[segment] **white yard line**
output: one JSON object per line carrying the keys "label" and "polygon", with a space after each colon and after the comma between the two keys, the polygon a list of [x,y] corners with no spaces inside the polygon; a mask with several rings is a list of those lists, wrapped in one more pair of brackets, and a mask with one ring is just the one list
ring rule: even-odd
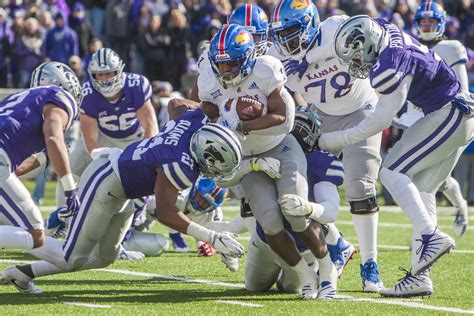
{"label": "white yard line", "polygon": [[[150,273],[140,272],[118,269],[99,269],[95,271],[100,271],[110,273],[144,277],[163,279],[192,283],[196,283],[214,286],[220,286],[238,288],[244,288],[244,284],[238,283],[217,282],[217,281],[194,279],[184,277],[180,277]],[[393,300],[383,299],[359,298],[348,296],[337,296],[339,298],[356,302],[366,302],[378,304],[395,305],[416,308],[430,310],[449,312],[457,313],[474,314],[474,310],[466,310],[458,308],[439,306],[427,305],[410,301],[406,301],[394,299]],[[0,259],[0,262],[17,263],[26,263],[26,261],[19,261]]]}
{"label": "white yard line", "polygon": [[112,306],[110,305],[106,305],[94,304],[78,302],[62,302],[67,305],[71,305],[83,307],[94,308],[112,308]]}
{"label": "white yard line", "polygon": [[238,305],[248,307],[264,307],[264,305],[251,303],[244,302],[240,301],[230,300],[215,300],[214,302],[233,305]]}

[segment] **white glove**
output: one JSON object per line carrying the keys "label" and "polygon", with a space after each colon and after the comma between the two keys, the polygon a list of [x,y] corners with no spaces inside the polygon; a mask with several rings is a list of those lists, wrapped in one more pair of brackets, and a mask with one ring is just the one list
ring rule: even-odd
{"label": "white glove", "polygon": [[[236,130],[239,123],[240,119],[237,113],[236,106],[238,98],[234,98],[232,102],[229,110],[228,111],[224,105],[223,108],[222,106],[223,110],[221,113],[221,117],[217,120],[223,119],[220,121],[220,124],[231,129],[235,131]],[[225,104],[229,101],[227,100],[223,103]]]}
{"label": "white glove", "polygon": [[283,213],[290,216],[309,216],[312,212],[312,206],[310,202],[303,198],[297,195],[291,194],[286,194],[278,200],[278,202]]}
{"label": "white glove", "polygon": [[324,133],[322,134],[319,139],[318,145],[321,150],[324,150],[333,153],[337,155],[341,152],[343,148],[347,146],[344,135],[345,131],[334,131],[336,132]]}
{"label": "white glove", "polygon": [[235,272],[239,269],[240,265],[239,259],[237,258],[230,257],[223,255],[225,254],[220,253],[221,261],[221,262],[225,264],[225,265],[230,271]]}
{"label": "white glove", "polygon": [[127,260],[142,260],[145,258],[145,254],[141,253],[143,252],[135,251],[127,251],[121,244],[120,247],[119,252],[117,256],[118,259]]}
{"label": "white glove", "polygon": [[273,179],[277,179],[281,178],[280,169],[280,160],[268,157],[267,157],[265,158],[251,158],[249,161],[253,171],[261,171],[266,173],[267,175]]}
{"label": "white glove", "polygon": [[226,257],[239,258],[243,256],[245,251],[244,247],[234,238],[238,235],[227,232],[212,232],[210,240],[211,245],[220,253],[224,254]]}

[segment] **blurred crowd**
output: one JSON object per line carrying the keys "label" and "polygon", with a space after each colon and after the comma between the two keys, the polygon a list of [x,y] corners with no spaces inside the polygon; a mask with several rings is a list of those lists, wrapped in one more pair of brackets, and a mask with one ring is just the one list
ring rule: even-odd
{"label": "blurred crowd", "polygon": [[[51,60],[67,63],[76,73],[81,81],[87,78],[87,68],[91,55],[102,47],[110,47],[119,54],[126,64],[126,71],[143,74],[154,84],[152,101],[157,111],[158,121],[162,123],[167,122],[166,111],[162,111],[171,97],[189,96],[197,74],[197,61],[203,41],[210,39],[227,19],[233,9],[243,3],[257,3],[269,16],[277,0],[84,0],[80,1],[64,0],[0,0],[0,88],[28,88],[32,70],[44,61]],[[345,14],[349,15],[366,14],[375,17],[380,16],[395,24],[409,33],[415,34],[413,23],[415,12],[421,0],[314,0],[322,20],[334,15]],[[474,93],[474,4],[474,0],[437,0],[443,3],[448,15],[445,37],[459,40],[467,46],[470,59],[468,67],[471,89]],[[467,151],[454,174],[460,181],[470,203],[474,204],[474,166],[474,144]],[[392,127],[385,132],[381,153],[386,152],[402,134]],[[383,194],[389,204],[390,196]]]}

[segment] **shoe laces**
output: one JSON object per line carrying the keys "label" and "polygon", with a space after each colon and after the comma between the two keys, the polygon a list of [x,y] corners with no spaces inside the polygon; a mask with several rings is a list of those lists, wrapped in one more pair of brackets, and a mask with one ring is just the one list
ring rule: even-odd
{"label": "shoe laces", "polygon": [[456,214],[455,215],[455,221],[454,219],[455,224],[460,225],[466,224],[465,223],[465,217],[462,211],[461,210],[457,210]]}
{"label": "shoe laces", "polygon": [[412,284],[421,281],[416,276],[412,275],[411,271],[409,271],[403,267],[399,267],[399,270],[406,274],[403,277],[399,279],[397,284],[395,286],[395,290],[398,291],[408,290],[408,286]]}
{"label": "shoe laces", "polygon": [[367,262],[362,265],[361,272],[361,276],[365,279],[370,281],[374,283],[376,283],[380,282],[380,278],[378,269],[377,264],[374,260],[368,260]]}
{"label": "shoe laces", "polygon": [[438,228],[436,227],[433,233],[431,234],[422,235],[422,239],[417,239],[415,240],[421,242],[421,244],[417,249],[415,254],[420,255],[419,261],[423,261],[421,260],[426,260],[426,256],[431,258],[436,252],[438,248],[438,246],[442,244],[443,243],[439,241],[443,239],[442,238],[441,236],[437,238],[433,238],[437,233],[438,232]]}

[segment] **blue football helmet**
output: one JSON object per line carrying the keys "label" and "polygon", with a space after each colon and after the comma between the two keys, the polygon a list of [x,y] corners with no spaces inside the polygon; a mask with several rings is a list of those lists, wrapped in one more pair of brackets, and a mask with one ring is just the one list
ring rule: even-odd
{"label": "blue football helmet", "polygon": [[320,19],[318,11],[315,5],[309,0],[280,0],[275,7],[272,13],[270,24],[270,33],[273,41],[279,53],[285,56],[289,54],[294,59],[302,59],[307,50],[315,40],[319,32],[320,24]]}
{"label": "blue football helmet", "polygon": [[228,190],[226,188],[222,188],[217,185],[216,182],[208,178],[203,177],[197,180],[194,184],[189,194],[187,202],[187,208],[199,212],[203,213],[207,213],[212,211],[219,207],[223,204]]}
{"label": "blue football helmet", "polygon": [[256,5],[248,4],[244,4],[235,9],[232,13],[228,21],[229,24],[237,24],[245,27],[248,32],[252,34],[254,40],[256,55],[260,56],[265,54],[268,47],[267,43],[267,39],[268,19],[266,14],[263,9]]}
{"label": "blue football helmet", "polygon": [[[242,26],[235,24],[224,24],[211,40],[208,54],[213,70],[221,84],[226,88],[229,86],[235,86],[239,84],[249,76],[252,70],[256,60],[255,53],[255,47],[252,35]],[[218,66],[223,64],[227,64],[225,68],[220,70]]]}
{"label": "blue football helmet", "polygon": [[[427,42],[436,40],[441,38],[445,32],[446,18],[446,13],[442,6],[438,3],[432,1],[428,1],[422,3],[418,8],[415,15],[414,24],[416,29],[418,33],[418,37],[423,41]],[[427,18],[436,19],[437,23],[421,23],[422,18]]]}

